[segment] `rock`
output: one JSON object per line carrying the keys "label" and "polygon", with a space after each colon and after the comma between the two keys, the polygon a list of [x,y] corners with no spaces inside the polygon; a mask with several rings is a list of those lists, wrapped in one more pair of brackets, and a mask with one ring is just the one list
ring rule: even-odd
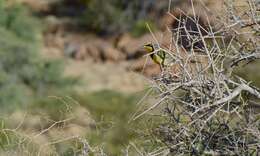
{"label": "rock", "polygon": [[56,34],[45,34],[44,39],[44,46],[42,51],[42,53],[43,51],[42,56],[49,58],[56,57],[54,58],[61,57],[63,56],[65,38],[63,36]]}
{"label": "rock", "polygon": [[101,40],[96,46],[98,46],[99,50],[100,50],[101,58],[102,59],[105,61],[108,61],[117,62],[121,60],[123,60],[124,57],[123,54],[109,43]]}
{"label": "rock", "polygon": [[94,60],[96,62],[108,62],[106,61],[113,62],[117,62],[124,59],[124,57],[123,53],[115,48],[112,44],[105,40],[94,37],[90,37],[90,40],[89,38],[85,38],[87,39],[83,41],[80,41],[80,47],[75,56],[76,59],[85,59],[89,58]]}
{"label": "rock", "polygon": [[65,43],[64,46],[64,55],[70,57],[75,57],[78,51],[79,51],[80,45],[79,45],[76,43]]}
{"label": "rock", "polygon": [[85,59],[87,57],[94,60],[96,62],[100,62],[101,60],[99,49],[94,45],[90,43],[87,44],[81,48],[86,48],[81,50],[84,50],[82,51],[86,50],[85,57],[84,55]]}
{"label": "rock", "polygon": [[49,16],[45,17],[44,22],[45,26],[44,30],[44,34],[54,34],[61,30],[64,27],[63,24],[62,20],[58,18],[57,17],[52,15],[47,15]]}

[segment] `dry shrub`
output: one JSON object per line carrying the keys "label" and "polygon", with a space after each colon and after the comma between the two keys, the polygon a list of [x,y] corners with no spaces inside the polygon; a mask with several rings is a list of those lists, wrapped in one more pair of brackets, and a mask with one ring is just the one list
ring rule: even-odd
{"label": "dry shrub", "polygon": [[[157,50],[164,50],[173,58],[174,62],[158,76],[153,80],[153,87],[158,93],[159,100],[149,108],[135,117],[134,119],[138,118],[162,104],[165,104],[164,111],[161,115],[165,119],[162,124],[155,129],[154,133],[158,140],[164,144],[164,154],[177,155],[256,155],[260,154],[260,133],[259,106],[260,90],[249,82],[238,76],[233,72],[235,68],[241,68],[260,58],[259,24],[260,20],[259,11],[259,2],[252,0],[248,0],[246,4],[247,10],[239,10],[236,1],[225,1],[225,16],[210,16],[204,15],[204,19],[197,15],[193,3],[191,5],[191,15],[182,10],[178,10],[183,15],[179,15],[169,13],[171,17],[176,20],[174,27],[169,29],[172,35],[171,44],[166,48],[162,46]],[[178,69],[178,71],[171,69],[173,68]],[[214,20],[215,25],[211,25]]]}

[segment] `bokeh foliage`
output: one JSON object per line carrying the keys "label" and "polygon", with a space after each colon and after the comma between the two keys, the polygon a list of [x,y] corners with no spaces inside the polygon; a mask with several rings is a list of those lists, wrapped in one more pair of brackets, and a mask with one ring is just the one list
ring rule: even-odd
{"label": "bokeh foliage", "polygon": [[[160,3],[160,5],[156,5],[156,0],[145,0],[147,1],[134,0],[130,1],[126,0],[107,0],[109,1],[101,0],[88,0],[87,7],[85,14],[87,22],[87,25],[98,30],[98,31],[110,33],[121,33],[126,31],[130,31],[133,35],[137,37],[149,31],[146,27],[146,22],[154,27],[158,24],[155,19],[157,19],[162,16],[163,11],[164,12],[167,5],[167,1],[163,0]],[[99,5],[103,3],[105,5]]]}
{"label": "bokeh foliage", "polygon": [[60,16],[64,16],[72,18],[74,21],[74,25],[76,21],[80,27],[77,28],[84,31],[89,31],[94,32],[101,35],[115,35],[120,34],[126,32],[130,32],[136,37],[148,32],[148,30],[146,27],[146,22],[154,27],[160,23],[156,20],[164,14],[168,4],[168,0],[161,0],[159,5],[156,4],[157,0],[145,0],[147,1],[133,0],[130,1],[126,0],[76,0],[74,1],[66,0],[63,1],[58,1],[54,6],[52,11],[55,15]]}
{"label": "bokeh foliage", "polygon": [[5,1],[1,0],[0,3],[0,36],[1,34],[0,43],[0,97],[1,111],[3,112],[7,110],[12,112],[16,107],[20,107],[31,104],[37,97],[43,97],[49,94],[63,90],[66,86],[71,85],[72,79],[63,77],[62,72],[62,65],[60,61],[46,60],[40,57],[39,51],[41,38],[39,37],[41,28],[39,23],[36,19],[29,15],[29,13],[26,9],[19,5],[11,6],[6,6]]}
{"label": "bokeh foliage", "polygon": [[90,141],[91,144],[99,145],[103,144],[104,150],[108,153],[114,155],[121,153],[130,140],[135,139],[136,135],[133,130],[134,129],[133,124],[128,123],[130,117],[134,111],[137,101],[141,97],[137,95],[128,95],[128,96],[118,92],[109,90],[105,90],[92,93],[87,96],[82,96],[77,98],[82,105],[88,109],[95,120],[97,122],[96,129],[89,133],[86,138]]}
{"label": "bokeh foliage", "polygon": [[[97,121],[96,129],[90,132],[86,132],[86,139],[95,145],[100,146],[104,143],[104,148],[108,153],[115,154],[121,153],[122,148],[125,148],[129,141],[135,139],[136,135],[134,129],[142,126],[135,124],[134,126],[128,124],[129,116],[134,112],[136,102],[141,96],[133,95],[127,95],[114,91],[103,91],[78,95],[72,88],[75,79],[68,78],[63,76],[63,65],[61,61],[44,59],[40,56],[41,42],[41,24],[39,20],[32,16],[28,10],[20,5],[6,6],[5,0],[0,0],[0,36],[0,99],[1,113],[8,114],[6,113],[15,114],[15,112],[28,113],[28,119],[24,120],[20,128],[16,130],[11,128],[18,126],[12,121],[5,117],[2,122],[2,127],[0,127],[0,153],[4,152],[13,153],[30,153],[36,155],[39,150],[40,142],[32,142],[28,136],[24,134],[24,128],[31,129],[39,133],[43,128],[47,128],[55,121],[64,120],[74,113],[75,105],[66,105],[60,100],[51,99],[47,96],[63,97],[70,94],[75,99],[84,107],[91,112],[91,116]],[[70,155],[76,151],[80,154],[81,143],[74,140],[68,140],[68,141],[55,144],[51,147],[53,151],[42,151],[46,154],[59,155]],[[55,139],[47,133],[40,136],[43,137],[48,141]],[[26,127],[31,124],[31,119],[40,119],[40,123]],[[53,126],[53,130],[57,129],[62,132],[62,127]],[[84,120],[76,122],[83,122]]]}

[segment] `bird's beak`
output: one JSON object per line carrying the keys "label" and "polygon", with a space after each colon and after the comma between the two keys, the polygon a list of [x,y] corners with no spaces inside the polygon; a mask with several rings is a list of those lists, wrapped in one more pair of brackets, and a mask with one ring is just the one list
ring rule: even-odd
{"label": "bird's beak", "polygon": [[137,49],[141,52],[146,52],[146,50],[144,46],[141,46]]}

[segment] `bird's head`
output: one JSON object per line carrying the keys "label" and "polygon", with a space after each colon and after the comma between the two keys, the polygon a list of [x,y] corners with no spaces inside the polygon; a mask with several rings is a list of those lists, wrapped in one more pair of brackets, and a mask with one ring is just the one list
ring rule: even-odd
{"label": "bird's head", "polygon": [[154,51],[154,47],[153,44],[149,43],[150,44],[145,44],[143,47],[146,52],[151,53]]}

